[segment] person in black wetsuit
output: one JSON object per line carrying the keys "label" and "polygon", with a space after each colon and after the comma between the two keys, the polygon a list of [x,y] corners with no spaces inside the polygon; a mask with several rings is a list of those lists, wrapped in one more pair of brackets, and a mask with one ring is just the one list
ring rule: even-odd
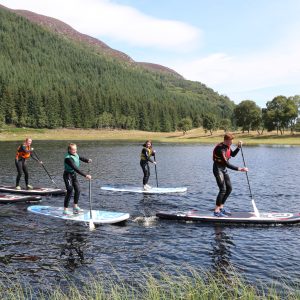
{"label": "person in black wetsuit", "polygon": [[33,189],[33,188],[29,183],[29,175],[27,165],[27,160],[31,157],[36,161],[37,161],[42,164],[42,162],[38,160],[35,156],[32,155],[32,151],[35,149],[31,147],[32,142],[32,138],[26,138],[23,144],[18,147],[15,159],[15,163],[17,170],[18,173],[16,179],[16,189],[21,191],[20,180],[23,172],[25,176],[25,179],[26,189]]}
{"label": "person in black wetsuit", "polygon": [[68,209],[69,204],[72,193],[74,188],[74,202],[73,213],[76,214],[83,212],[78,205],[79,198],[80,194],[80,188],[79,183],[77,179],[76,173],[80,174],[89,180],[91,180],[91,175],[86,174],[79,170],[80,165],[80,161],[87,163],[91,163],[93,160],[82,157],[77,154],[77,145],[71,142],[68,147],[68,151],[65,156],[64,163],[64,172],[63,177],[66,187],[67,193],[64,200],[64,206],[63,215],[69,215],[72,213]]}
{"label": "person in black wetsuit", "polygon": [[143,144],[143,148],[141,152],[141,154],[140,165],[143,171],[144,176],[143,177],[143,186],[144,190],[148,190],[152,188],[150,187],[152,186],[148,185],[148,181],[150,176],[150,171],[149,162],[156,164],[156,161],[151,160],[151,156],[154,156],[155,158],[155,151],[152,147],[152,142],[149,140]]}
{"label": "person in black wetsuit", "polygon": [[227,171],[227,168],[237,171],[248,172],[248,168],[244,167],[237,167],[229,163],[229,159],[236,156],[240,149],[242,145],[241,141],[238,142],[237,148],[233,151],[230,147],[234,138],[233,134],[227,133],[224,137],[224,141],[216,146],[213,151],[213,173],[216,179],[219,188],[219,192],[217,196],[215,209],[213,215],[219,217],[225,217],[231,214],[230,212],[224,208],[224,205],[226,200],[232,191],[232,187],[229,175]]}

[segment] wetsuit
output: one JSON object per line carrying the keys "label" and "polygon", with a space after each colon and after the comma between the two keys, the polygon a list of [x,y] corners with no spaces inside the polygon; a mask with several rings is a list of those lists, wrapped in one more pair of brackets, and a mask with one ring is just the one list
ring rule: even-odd
{"label": "wetsuit", "polygon": [[31,156],[34,160],[38,161],[38,159],[31,155],[32,153],[31,147],[29,146],[24,145],[20,145],[17,150],[15,161],[15,163],[17,170],[18,173],[16,179],[16,186],[19,186],[20,180],[22,175],[22,171],[24,172],[25,178],[25,183],[27,187],[29,183],[29,175],[27,166],[26,162]]}
{"label": "wetsuit", "polygon": [[215,148],[213,152],[213,158],[214,162],[213,167],[213,173],[216,179],[219,188],[219,192],[216,201],[216,206],[220,206],[223,205],[230,194],[232,190],[232,187],[229,175],[227,171],[227,168],[238,171],[238,167],[230,164],[229,161],[230,157],[235,157],[239,151],[239,148],[236,148],[233,152],[230,147],[223,143],[219,143]]}
{"label": "wetsuit", "polygon": [[73,155],[69,153],[66,153],[64,162],[65,170],[63,176],[67,192],[64,201],[64,207],[66,208],[68,207],[73,190],[74,188],[74,204],[78,204],[78,202],[80,194],[80,188],[79,183],[77,179],[76,173],[77,173],[85,177],[86,177],[86,174],[79,170],[80,162],[81,161],[88,163],[89,161],[90,160],[83,157],[78,156],[78,154]]}
{"label": "wetsuit", "polygon": [[146,185],[148,182],[150,175],[150,171],[149,162],[153,163],[153,161],[151,158],[151,156],[155,156],[155,154],[151,148],[144,147],[142,150],[141,155],[140,165],[143,171],[144,176],[143,179],[143,185]]}

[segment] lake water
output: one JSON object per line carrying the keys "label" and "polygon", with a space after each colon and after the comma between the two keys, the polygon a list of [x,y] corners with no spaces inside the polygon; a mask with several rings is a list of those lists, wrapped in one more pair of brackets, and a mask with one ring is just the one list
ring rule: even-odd
{"label": "lake water", "polygon": [[[136,275],[143,271],[153,273],[163,270],[168,271],[191,268],[208,271],[221,270],[225,272],[235,269],[251,283],[258,282],[270,283],[282,279],[289,283],[299,283],[300,273],[299,267],[300,225],[286,226],[219,226],[158,220],[153,217],[158,210],[182,210],[193,208],[206,210],[213,209],[218,190],[212,171],[212,152],[214,145],[206,145],[156,144],[158,180],[161,187],[174,187],[185,186],[189,189],[186,194],[172,195],[147,195],[124,193],[113,193],[100,190],[100,186],[122,184],[141,185],[142,173],[139,163],[141,143],[107,143],[83,141],[78,143],[78,154],[94,159],[92,164],[82,164],[81,169],[87,172],[89,167],[94,179],[92,183],[93,209],[130,212],[131,217],[124,226],[108,225],[99,226],[93,233],[84,225],[32,214],[26,211],[28,204],[15,204],[0,207],[0,266],[1,270],[0,277],[1,281],[18,279],[41,288],[51,285],[63,285],[70,279],[80,281],[90,274],[117,275],[126,280],[139,280]],[[249,179],[257,207],[261,211],[299,212],[300,202],[300,181],[299,177],[300,163],[300,147],[245,147],[244,154],[249,171]],[[62,187],[63,159],[68,142],[34,141],[32,145],[57,183]],[[253,211],[245,173],[230,171],[233,187],[233,191],[227,202],[227,207],[234,211]],[[19,142],[1,142],[0,179],[1,184],[14,184],[16,172],[14,162],[15,152]],[[31,176],[30,183],[35,186],[51,186],[51,182],[43,169],[32,159],[28,164]],[[88,195],[88,183],[83,177],[79,176],[82,192],[79,205],[84,208],[89,208]],[[63,196],[43,198],[42,205],[63,206]],[[243,166],[241,153],[230,161],[237,166]],[[155,173],[152,165],[151,170],[150,184],[155,186]]]}

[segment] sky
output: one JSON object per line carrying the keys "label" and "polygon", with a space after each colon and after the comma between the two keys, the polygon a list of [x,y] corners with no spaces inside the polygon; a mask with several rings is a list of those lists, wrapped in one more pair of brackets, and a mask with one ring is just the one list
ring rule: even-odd
{"label": "sky", "polygon": [[261,107],[265,107],[266,102],[280,95],[288,97],[300,94],[300,0],[294,0],[25,0],[0,0],[0,4],[10,8],[28,10],[61,20],[80,32],[95,37],[114,49],[124,52],[136,61],[160,64],[175,70],[186,79],[200,82],[213,89],[221,95],[226,95],[237,104],[244,100],[253,100]]}

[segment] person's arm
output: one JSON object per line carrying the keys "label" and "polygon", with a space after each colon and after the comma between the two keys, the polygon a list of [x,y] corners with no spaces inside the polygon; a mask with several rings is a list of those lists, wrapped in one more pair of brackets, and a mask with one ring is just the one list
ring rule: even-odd
{"label": "person's arm", "polygon": [[40,162],[37,158],[37,157],[33,155],[33,148],[32,148],[29,150],[27,150],[25,145],[22,145],[18,151],[19,152],[21,152],[30,153],[30,157],[34,160],[38,162]]}
{"label": "person's arm", "polygon": [[235,157],[238,153],[240,149],[238,146],[233,152],[231,149],[231,157]]}
{"label": "person's arm", "polygon": [[76,165],[75,166],[74,162],[72,158],[65,158],[65,163],[71,167],[75,172],[85,177],[88,175],[82,172],[82,171],[78,169]]}
{"label": "person's arm", "polygon": [[89,163],[93,161],[92,160],[81,156],[79,156],[79,160],[85,162],[85,163]]}
{"label": "person's arm", "polygon": [[222,158],[225,163],[226,167],[233,170],[238,171],[239,169],[238,167],[233,165],[229,163],[229,159],[227,159],[226,155],[226,151],[224,148],[221,152]]}

